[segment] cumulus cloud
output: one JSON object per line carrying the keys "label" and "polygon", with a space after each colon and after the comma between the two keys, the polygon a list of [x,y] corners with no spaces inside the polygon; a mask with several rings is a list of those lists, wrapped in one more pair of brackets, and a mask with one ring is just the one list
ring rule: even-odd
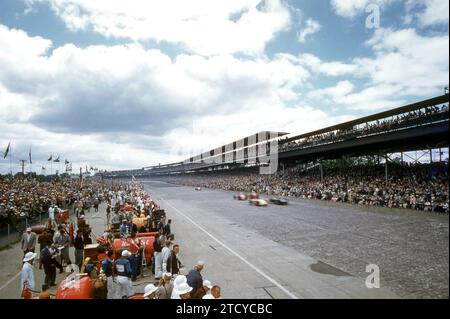
{"label": "cumulus cloud", "polygon": [[[186,144],[198,145],[205,151],[204,135],[208,137],[209,143],[218,146],[218,141],[229,142],[231,137],[236,138],[268,129],[282,130],[299,127],[305,128],[332,120],[324,113],[300,104],[298,88],[305,84],[310,75],[309,71],[299,63],[281,54],[269,59],[264,57],[251,59],[235,57],[227,54],[208,57],[192,54],[180,54],[173,59],[158,50],[144,48],[137,44],[108,46],[98,45],[80,48],[70,43],[60,47],[52,47],[51,41],[38,37],[30,37],[25,32],[0,26],[2,45],[0,51],[0,109],[1,143],[6,143],[13,138],[15,154],[26,154],[29,144],[33,145],[37,164],[41,158],[43,166],[50,152],[66,156],[77,165],[82,166],[83,162],[105,168],[121,168],[140,167],[159,162],[164,162],[184,159],[188,154],[180,148],[178,140],[184,141],[179,132],[188,131]],[[204,133],[199,135],[192,130],[193,123],[198,123]],[[2,166],[5,172],[8,165],[3,162]],[[168,153],[174,147],[177,151]]]}
{"label": "cumulus cloud", "polygon": [[311,19],[307,19],[304,27],[298,34],[298,40],[301,44],[302,43],[306,42],[306,38],[320,31],[321,27],[320,23],[318,21]]}
{"label": "cumulus cloud", "polygon": [[449,40],[447,35],[423,36],[419,35],[415,29],[404,29],[398,30],[380,29],[364,44],[374,52],[374,57],[355,58],[349,63],[343,64],[335,61],[325,62],[314,56],[309,54],[300,55],[297,59],[311,71],[320,74],[339,76],[349,76],[355,78],[355,83],[360,81],[364,84],[362,89],[357,90],[352,82],[346,80],[340,81],[334,86],[312,90],[307,94],[308,98],[319,100],[323,98],[325,102],[331,103],[356,110],[362,110],[381,109],[400,105],[412,97],[417,98],[424,98],[441,93],[444,87],[448,86],[449,63],[448,59],[449,49]]}
{"label": "cumulus cloud", "polygon": [[430,95],[448,84],[449,64],[448,56],[449,54],[449,39],[447,35],[424,36],[419,35],[415,29],[389,30],[391,29],[379,29],[370,40],[366,42],[366,45],[372,48],[375,53],[375,58],[364,58],[356,59],[355,62],[358,66],[360,71],[370,77],[373,83],[378,84],[397,84],[402,86],[405,95],[410,94],[418,96]]}
{"label": "cumulus cloud", "polygon": [[409,24],[416,20],[418,21],[420,26],[423,27],[439,25],[448,25],[449,21],[449,0],[408,0],[405,5],[406,7],[407,13],[405,17],[405,22]]}
{"label": "cumulus cloud", "polygon": [[92,31],[104,36],[139,41],[152,40],[158,42],[166,42],[180,45],[192,52],[204,55],[228,54],[241,52],[252,55],[262,54],[267,43],[271,41],[277,33],[289,28],[291,21],[291,12],[280,0],[231,0],[227,1],[211,0],[195,0],[191,1],[179,0],[154,1],[140,0],[100,0],[96,1],[76,0],[27,0],[31,3],[44,3],[49,5],[52,9],[63,21],[71,31]]}

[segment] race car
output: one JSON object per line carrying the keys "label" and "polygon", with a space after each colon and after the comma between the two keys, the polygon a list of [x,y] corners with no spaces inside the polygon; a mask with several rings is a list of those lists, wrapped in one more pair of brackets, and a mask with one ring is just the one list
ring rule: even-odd
{"label": "race car", "polygon": [[196,187],[195,189],[196,191],[200,191],[203,189],[200,187]]}
{"label": "race car", "polygon": [[247,195],[242,193],[239,193],[234,195],[234,199],[239,200],[245,200],[247,199]]}
{"label": "race car", "polygon": [[274,204],[277,205],[286,205],[288,204],[287,200],[279,198],[273,197],[275,198],[270,198],[269,201]]}
{"label": "race car", "polygon": [[259,194],[255,193],[257,192],[253,192],[249,194],[248,197],[250,199],[257,199],[259,198]]}
{"label": "race car", "polygon": [[256,198],[254,199],[250,199],[249,201],[250,205],[261,207],[264,207],[268,205],[267,201],[263,199],[260,199]]}

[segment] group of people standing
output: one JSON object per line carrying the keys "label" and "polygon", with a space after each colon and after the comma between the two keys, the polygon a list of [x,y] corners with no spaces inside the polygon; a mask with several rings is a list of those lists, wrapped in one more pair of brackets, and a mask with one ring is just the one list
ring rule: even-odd
{"label": "group of people standing", "polygon": [[[62,222],[54,232],[54,227],[47,227],[38,237],[29,227],[22,237],[23,262],[21,286],[22,291],[36,290],[33,268],[34,260],[39,259],[39,267],[44,269],[45,277],[44,281],[45,290],[56,285],[57,268],[62,274],[65,266],[73,266],[71,257],[69,253],[70,247],[74,246],[74,255],[75,265],[92,278],[99,276],[106,278],[105,287],[99,287],[104,293],[94,293],[94,298],[118,299],[123,298],[167,299],[207,299],[220,298],[220,287],[212,285],[210,281],[203,279],[201,272],[204,267],[204,262],[199,261],[187,275],[182,274],[183,265],[179,257],[180,245],[173,242],[175,237],[172,231],[172,219],[166,219],[166,213],[144,192],[141,184],[131,184],[124,187],[108,190],[104,194],[107,206],[106,212],[109,225],[101,237],[104,241],[101,246],[103,254],[99,270],[93,265],[84,263],[84,250],[86,246],[92,243],[90,228],[87,224],[82,202],[74,207],[78,225],[74,238],[70,238],[67,226]],[[140,231],[156,233],[153,243],[153,251],[152,266],[155,281],[145,286],[143,295],[135,292],[133,285],[142,270],[143,244],[140,238],[135,235]],[[115,237],[127,239],[129,245],[117,255],[111,245]],[[146,221],[138,228],[133,221],[137,216]],[[35,252],[36,243],[41,245],[39,258]],[[55,214],[50,214],[49,224],[54,224],[54,219]],[[98,210],[98,206],[96,202],[93,209]]]}

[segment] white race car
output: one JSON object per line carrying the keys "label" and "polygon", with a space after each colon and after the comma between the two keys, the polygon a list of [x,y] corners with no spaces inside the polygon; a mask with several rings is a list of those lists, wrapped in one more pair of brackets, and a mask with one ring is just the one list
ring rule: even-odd
{"label": "white race car", "polygon": [[262,199],[250,199],[249,201],[250,205],[261,207],[264,207],[268,205],[268,202],[266,200]]}

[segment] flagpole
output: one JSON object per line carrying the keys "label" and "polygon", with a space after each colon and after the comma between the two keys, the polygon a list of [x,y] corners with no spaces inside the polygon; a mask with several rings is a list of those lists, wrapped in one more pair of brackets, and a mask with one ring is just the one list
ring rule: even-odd
{"label": "flagpole", "polygon": [[10,157],[10,170],[11,176],[13,179],[12,166],[12,148],[10,143],[9,153]]}

